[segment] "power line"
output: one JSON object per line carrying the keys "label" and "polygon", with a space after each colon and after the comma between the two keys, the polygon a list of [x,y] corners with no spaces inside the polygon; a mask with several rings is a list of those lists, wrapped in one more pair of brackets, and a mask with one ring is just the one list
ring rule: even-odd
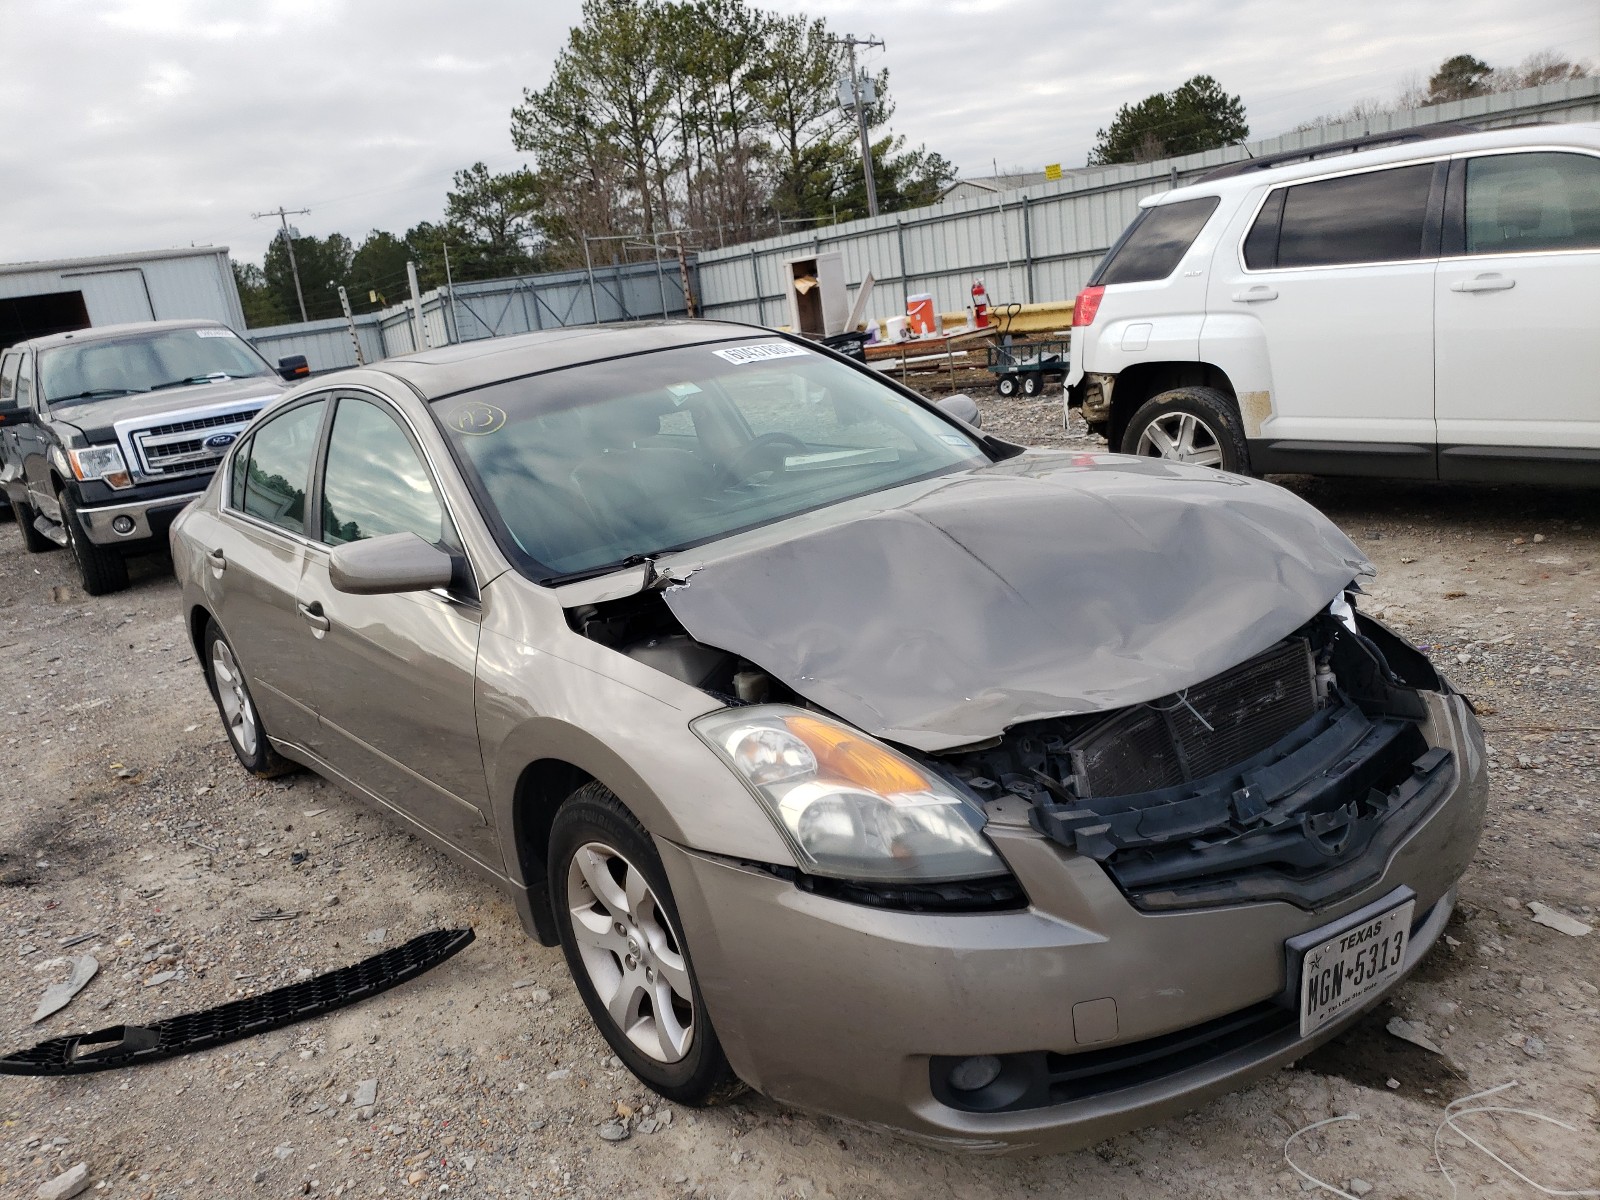
{"label": "power line", "polygon": [[287,215],[298,215],[309,214],[310,209],[287,210],[280,204],[279,209],[251,214],[253,220],[274,215],[280,216],[285,243],[288,250],[302,323],[308,320],[298,269],[293,247],[293,239],[287,224]]}

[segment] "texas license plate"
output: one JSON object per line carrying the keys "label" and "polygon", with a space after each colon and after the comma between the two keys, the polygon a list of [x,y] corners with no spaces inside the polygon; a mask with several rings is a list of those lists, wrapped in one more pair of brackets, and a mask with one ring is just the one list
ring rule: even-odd
{"label": "texas license plate", "polygon": [[1302,961],[1299,1008],[1301,1037],[1305,1037],[1382,990],[1399,976],[1403,968],[1415,904],[1414,898],[1309,947]]}

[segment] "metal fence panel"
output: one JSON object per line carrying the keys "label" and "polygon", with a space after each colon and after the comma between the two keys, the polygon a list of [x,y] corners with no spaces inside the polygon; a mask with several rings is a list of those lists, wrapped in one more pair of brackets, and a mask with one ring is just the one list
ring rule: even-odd
{"label": "metal fence panel", "polygon": [[1245,146],[1231,146],[1166,160],[1072,172],[1063,180],[988,196],[968,196],[925,208],[703,252],[697,258],[705,316],[778,326],[789,324],[784,261],[811,252],[840,251],[852,293],[870,270],[877,281],[870,312],[900,312],[908,293],[932,293],[940,311],[957,311],[968,306],[972,281],[981,277],[994,304],[1068,300],[1080,290],[1098,261],[1137,213],[1138,200],[1196,179],[1214,168],[1245,158],[1310,147],[1359,136],[1444,122],[1464,121],[1494,127],[1532,120],[1590,121],[1600,119],[1600,79],[1582,79],[1281,135]]}

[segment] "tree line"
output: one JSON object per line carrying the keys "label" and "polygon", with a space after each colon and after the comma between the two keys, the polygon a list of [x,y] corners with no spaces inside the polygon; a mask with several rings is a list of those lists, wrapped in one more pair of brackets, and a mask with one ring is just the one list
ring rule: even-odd
{"label": "tree line", "polygon": [[[526,89],[509,116],[512,146],[528,155],[528,166],[497,174],[481,162],[455,173],[441,220],[422,222],[400,235],[373,229],[358,246],[340,233],[321,238],[295,234],[293,244],[309,319],[341,315],[336,286],[345,284],[354,308],[363,312],[406,295],[405,262],[415,261],[424,291],[445,282],[445,249],[456,282],[583,266],[586,234],[596,262],[654,256],[642,240],[662,236],[663,251],[674,251],[680,233],[688,248],[715,246],[866,216],[868,208],[854,112],[841,106],[838,85],[849,73],[847,51],[823,19],[769,12],[743,0],[587,0],[543,87]],[[876,98],[866,109],[879,211],[896,211],[932,203],[956,174],[948,159],[893,133],[888,71],[872,74]],[[287,245],[280,231],[261,265],[234,263],[248,322],[253,327],[299,320]]]}

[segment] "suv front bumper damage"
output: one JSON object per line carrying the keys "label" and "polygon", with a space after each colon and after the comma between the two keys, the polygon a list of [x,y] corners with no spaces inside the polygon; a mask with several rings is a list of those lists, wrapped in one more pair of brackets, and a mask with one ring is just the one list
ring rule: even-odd
{"label": "suv front bumper damage", "polygon": [[[812,894],[757,868],[658,842],[686,925],[707,931],[695,941],[696,969],[710,1016],[739,1075],[775,1099],[896,1131],[928,1142],[986,1152],[1075,1149],[1190,1108],[1296,1059],[1349,1025],[1384,992],[1305,1038],[1299,1037],[1285,950],[1288,940],[1338,921],[1402,887],[1416,893],[1416,916],[1404,968],[1410,971],[1440,935],[1453,907],[1456,884],[1476,850],[1488,795],[1482,734],[1464,698],[1444,691],[1422,691],[1423,714],[1414,727],[1439,765],[1414,820],[1375,857],[1375,876],[1355,891],[1310,911],[1284,899],[1253,899],[1165,911],[1140,911],[1100,863],[1040,833],[1029,823],[1030,806],[1014,801],[1011,815],[992,816],[988,831],[1028,895],[1029,908],[1014,912],[946,914],[881,911]],[[1036,1107],[987,1112],[962,1110],[934,1083],[936,1069],[979,1054],[1043,1065]]]}

